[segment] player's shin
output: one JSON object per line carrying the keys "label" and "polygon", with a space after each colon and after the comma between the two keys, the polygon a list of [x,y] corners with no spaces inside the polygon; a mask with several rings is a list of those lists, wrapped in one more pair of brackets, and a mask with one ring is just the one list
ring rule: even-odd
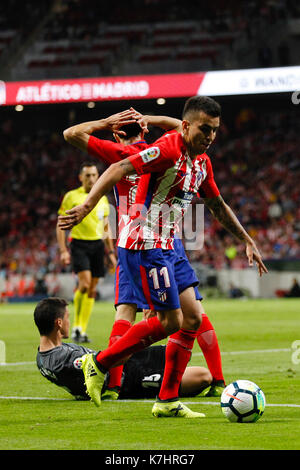
{"label": "player's shin", "polygon": [[76,289],[73,299],[74,309],[74,319],[72,331],[72,339],[76,341],[77,340],[79,339],[81,331],[80,318],[80,313],[82,301],[84,293],[83,293],[78,289]]}
{"label": "player's shin", "polygon": [[100,370],[106,371],[113,367],[126,357],[145,348],[150,345],[167,337],[167,333],[160,322],[157,317],[153,317],[146,320],[141,321],[132,326],[119,340],[105,350],[100,352],[96,356],[96,360]]}
{"label": "player's shin", "polygon": [[[125,320],[116,320],[113,325],[109,341],[109,346],[113,345],[117,341],[127,332],[132,325],[129,321]],[[107,390],[112,390],[118,393],[120,389],[123,370],[123,365],[119,365],[121,366],[113,367],[109,372],[109,380],[107,386]]]}
{"label": "player's shin", "polygon": [[158,398],[161,400],[172,400],[178,398],[179,388],[183,374],[189,361],[197,331],[181,329],[170,336],[166,349],[166,355],[164,377]]}
{"label": "player's shin", "polygon": [[80,323],[82,335],[86,335],[86,332],[89,321],[95,302],[95,298],[94,297],[90,297],[89,298],[88,293],[84,293],[82,299],[80,314]]}
{"label": "player's shin", "polygon": [[202,313],[202,322],[200,327],[197,332],[197,341],[201,349],[206,361],[208,368],[210,372],[213,377],[213,384],[217,384],[221,386],[225,386],[225,382],[222,369],[222,363],[220,350],[216,333],[213,326],[205,313]]}

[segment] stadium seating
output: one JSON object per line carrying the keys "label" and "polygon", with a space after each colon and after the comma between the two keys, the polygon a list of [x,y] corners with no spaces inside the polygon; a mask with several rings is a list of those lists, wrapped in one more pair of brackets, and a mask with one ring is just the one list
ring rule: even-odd
{"label": "stadium seating", "polygon": [[[230,68],[249,68],[259,59],[262,65],[277,65],[282,61],[279,50],[282,32],[290,32],[286,22],[296,7],[296,2],[291,1],[288,5],[276,4],[270,1],[262,2],[233,1],[226,4],[220,0],[216,1],[213,8],[202,0],[189,2],[189,9],[183,1],[164,0],[163,4],[154,0],[129,1],[124,4],[118,1],[113,8],[102,2],[91,0],[88,8],[83,0],[71,0],[64,2],[55,2],[53,9],[44,7],[40,15],[43,27],[39,28],[39,22],[30,30],[23,31],[26,41],[19,41],[18,47],[22,52],[16,59],[7,72],[13,80],[24,80],[32,78],[55,78],[78,77],[78,65],[84,66],[84,76],[127,74],[159,73],[168,67],[170,72],[175,72],[177,63],[179,72],[184,72]],[[0,56],[6,45],[19,31],[12,28],[0,33]],[[270,59],[266,60],[258,45],[262,42],[269,51]],[[169,62],[164,67],[164,61]]]}

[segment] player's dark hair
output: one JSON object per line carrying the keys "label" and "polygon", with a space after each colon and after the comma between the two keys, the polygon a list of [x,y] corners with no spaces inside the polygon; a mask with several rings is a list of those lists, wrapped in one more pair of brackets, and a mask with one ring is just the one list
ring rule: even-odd
{"label": "player's dark hair", "polygon": [[220,104],[210,97],[204,96],[193,96],[187,100],[184,107],[182,115],[184,120],[187,115],[196,112],[202,111],[208,115],[214,117],[221,117],[221,108]]}
{"label": "player's dark hair", "polygon": [[[136,122],[134,123],[128,124],[121,127],[119,130],[123,131],[126,133],[126,137],[124,135],[124,139],[125,138],[129,138],[136,137],[140,134],[141,134],[142,130],[141,126]],[[119,136],[122,137],[123,137],[123,136]]]}
{"label": "player's dark hair", "polygon": [[61,298],[55,297],[50,297],[40,300],[35,308],[34,313],[34,320],[37,327],[39,331],[40,335],[46,335],[50,334],[54,327],[55,320],[58,318],[63,318],[65,314],[65,310],[68,303],[67,301]]}
{"label": "player's dark hair", "polygon": [[79,168],[79,175],[83,170],[83,168],[88,167],[94,167],[92,166],[96,167],[98,172],[99,172],[99,169],[96,163],[91,161],[85,161],[83,162],[82,162]]}

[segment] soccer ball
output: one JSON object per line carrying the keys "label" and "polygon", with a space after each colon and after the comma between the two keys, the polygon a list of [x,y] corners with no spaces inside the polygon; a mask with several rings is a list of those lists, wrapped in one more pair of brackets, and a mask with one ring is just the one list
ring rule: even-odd
{"label": "soccer ball", "polygon": [[265,397],[263,391],[253,382],[246,380],[238,380],[226,386],[221,396],[221,408],[223,413],[228,420],[232,422],[256,422],[263,414],[266,402],[265,401]]}

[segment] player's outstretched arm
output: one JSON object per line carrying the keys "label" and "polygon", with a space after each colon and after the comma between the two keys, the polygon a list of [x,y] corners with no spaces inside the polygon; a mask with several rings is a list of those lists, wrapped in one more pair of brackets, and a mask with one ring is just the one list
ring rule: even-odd
{"label": "player's outstretched arm", "polygon": [[255,261],[258,267],[259,275],[261,276],[268,271],[262,260],[262,257],[254,241],[246,231],[237,218],[232,210],[225,202],[221,196],[213,198],[205,198],[204,200],[205,204],[209,209],[214,216],[221,224],[225,228],[233,235],[238,239],[243,242],[246,246],[246,253],[248,260],[249,266],[253,266],[253,262]]}
{"label": "player's outstretched arm", "polygon": [[155,116],[157,115],[143,115],[138,112],[133,109],[135,108],[130,108],[133,112],[137,113],[134,115],[144,132],[148,132],[148,127],[149,125],[157,127],[167,131],[170,130],[175,130],[181,133],[182,129],[182,121],[178,119],[167,116],[161,115]]}
{"label": "player's outstretched arm", "polygon": [[60,253],[60,259],[63,265],[69,265],[71,261],[71,256],[66,244],[66,233],[63,231],[57,226],[56,227],[56,235]]}
{"label": "player's outstretched arm", "polygon": [[64,230],[69,230],[75,225],[79,224],[91,211],[102,197],[110,192],[117,183],[125,176],[136,173],[135,169],[129,160],[126,159],[110,165],[106,171],[104,171],[92,188],[83,204],[74,207],[66,212],[67,215],[58,217],[58,227]]}
{"label": "player's outstretched arm", "polygon": [[67,142],[83,151],[87,151],[89,138],[93,133],[99,131],[103,130],[107,130],[122,136],[126,135],[124,131],[119,130],[122,126],[133,123],[137,121],[137,114],[135,110],[131,109],[110,116],[106,118],[94,121],[90,121],[79,124],[66,129],[63,133],[64,138]]}

